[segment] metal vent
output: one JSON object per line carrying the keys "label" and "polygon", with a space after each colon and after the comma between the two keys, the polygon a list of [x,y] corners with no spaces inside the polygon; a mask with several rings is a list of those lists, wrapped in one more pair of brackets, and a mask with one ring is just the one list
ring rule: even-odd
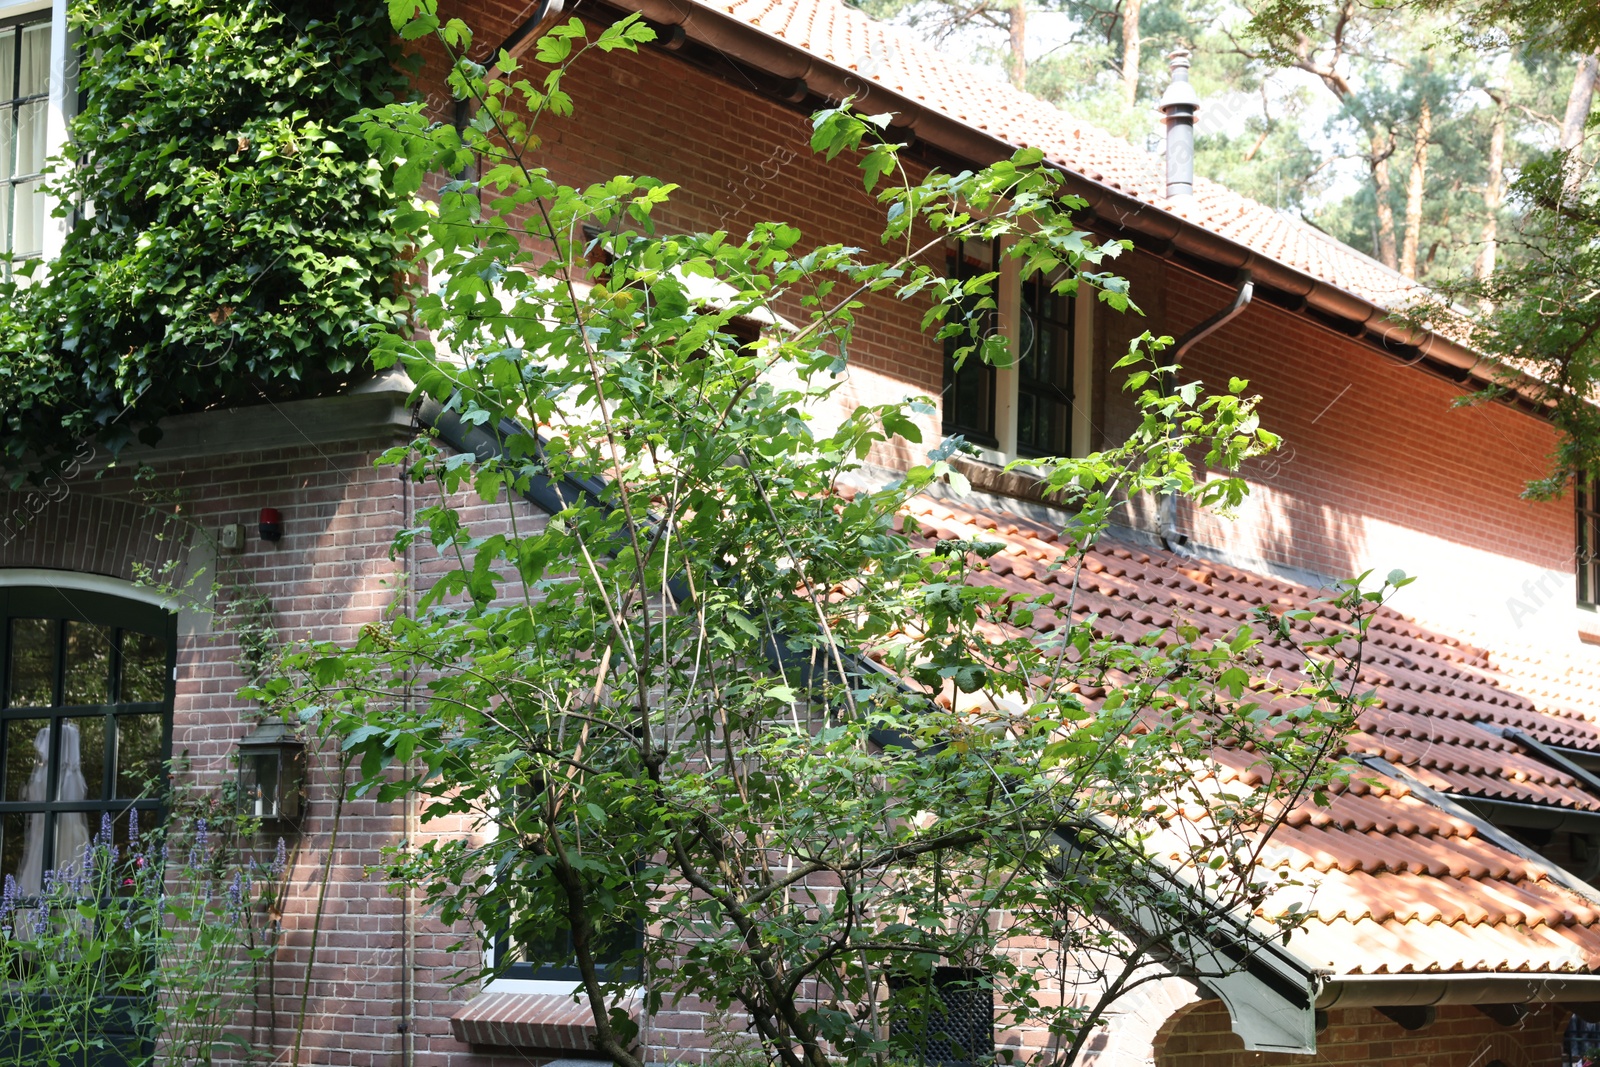
{"label": "metal vent", "polygon": [[965,1067],[991,1059],[994,1051],[993,990],[980,984],[986,976],[982,971],[942,966],[933,971],[930,990],[924,977],[890,977],[890,1038],[913,1063],[936,1067]]}

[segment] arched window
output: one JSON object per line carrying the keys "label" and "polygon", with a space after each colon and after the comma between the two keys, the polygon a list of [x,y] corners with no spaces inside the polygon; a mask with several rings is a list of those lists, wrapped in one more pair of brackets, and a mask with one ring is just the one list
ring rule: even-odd
{"label": "arched window", "polygon": [[153,828],[161,815],[160,790],[170,749],[175,668],[175,616],[153,605],[88,591],[31,587],[0,588],[0,874],[15,878],[24,896],[40,891],[46,871],[70,869],[106,817],[113,821],[116,841],[127,840],[131,812],[142,830]]}

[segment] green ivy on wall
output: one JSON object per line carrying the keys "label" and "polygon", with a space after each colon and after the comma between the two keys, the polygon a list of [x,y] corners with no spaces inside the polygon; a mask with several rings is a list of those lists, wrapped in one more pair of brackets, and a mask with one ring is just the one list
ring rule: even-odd
{"label": "green ivy on wall", "polygon": [[135,438],[157,440],[159,419],[174,412],[330,392],[363,375],[374,331],[397,329],[406,316],[405,265],[386,219],[394,198],[352,119],[358,110],[403,97],[406,87],[383,8],[339,0],[236,0],[225,5],[189,0],[75,0],[69,9],[80,47],[80,112],[71,123],[71,144],[50,180],[72,224],[61,255],[51,265],[25,264],[0,287],[0,457],[13,472],[70,452],[86,438],[116,450]]}

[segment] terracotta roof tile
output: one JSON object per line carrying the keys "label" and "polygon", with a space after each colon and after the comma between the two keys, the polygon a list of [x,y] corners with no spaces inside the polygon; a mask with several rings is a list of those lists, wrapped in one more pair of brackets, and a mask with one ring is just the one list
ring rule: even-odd
{"label": "terracotta roof tile", "polygon": [[[1600,967],[1600,906],[1555,881],[1551,864],[1519,856],[1479,833],[1473,824],[1419,798],[1404,781],[1366,771],[1333,788],[1324,807],[1308,803],[1290,812],[1263,859],[1297,881],[1271,902],[1275,909],[1299,899],[1312,917],[1288,947],[1311,964],[1341,973],[1399,973],[1437,971],[1568,971]],[[1381,704],[1362,715],[1349,750],[1381,754],[1403,774],[1444,793],[1600,813],[1600,799],[1570,774],[1479,723],[1518,727],[1538,739],[1600,752],[1600,659],[1546,656],[1528,647],[1503,653],[1488,639],[1446,635],[1386,609],[1370,630],[1366,661]],[[1315,599],[1315,591],[1227,566],[1182,560],[1167,553],[1112,543],[1093,550],[1082,562],[1075,613],[1100,615],[1100,630],[1135,638],[1178,617],[1220,634],[1250,623],[1256,605],[1303,606]],[[1065,550],[1052,533],[999,514],[920,500],[912,503],[916,525],[937,524],[953,536],[997,539],[1022,554],[996,556],[988,580],[1028,597],[1056,591],[1055,610],[1063,611],[1074,570],[1061,568]],[[1300,656],[1266,644],[1260,674],[1293,683]],[[1246,757],[1225,754],[1223,775],[1247,780],[1254,773]],[[1313,623],[1318,633],[1336,633],[1349,627],[1327,609]],[[1104,691],[1084,689],[1085,699],[1099,700]]]}

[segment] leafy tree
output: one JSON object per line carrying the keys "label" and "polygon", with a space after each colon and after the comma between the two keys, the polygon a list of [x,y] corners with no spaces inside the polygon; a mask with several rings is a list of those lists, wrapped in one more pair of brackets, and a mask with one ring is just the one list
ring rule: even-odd
{"label": "leafy tree", "polygon": [[[926,306],[925,329],[957,343],[960,359],[1010,360],[1002,342],[980,330],[996,278],[945,279],[927,260],[948,239],[1001,237],[1025,276],[1043,272],[1063,295],[1089,284],[1110,308],[1131,308],[1125,283],[1103,269],[1124,245],[1095,242],[1072,226],[1073,199],[1033,149],[978,171],[910,180],[876,119],[840,107],[815,116],[813,149],[854,160],[884,208],[883,259],[771,221],[745,235],[656,233],[650,218],[674,189],[648,177],[618,177],[582,190],[561,185],[536,159],[538,116],[572,111],[563,76],[582,56],[633,49],[652,32],[632,16],[594,36],[575,18],[538,42],[542,77],[502,54],[492,72],[467,60],[469,27],[438,18],[431,0],[391,0],[391,14],[408,39],[434,35],[454,58],[450,87],[477,106],[467,127],[430,123],[414,103],[374,110],[366,131],[404,196],[481,158],[481,174],[445,183],[436,208],[415,207],[396,221],[440,279],[416,307],[426,338],[384,337],[375,360],[403,366],[440,411],[487,434],[484,449],[455,453],[424,437],[386,458],[439,493],[396,546],[435,545],[452,565],[416,602],[350,643],[304,648],[258,695],[330,727],[360,764],[363,791],[387,798],[420,792],[426,819],[457,819],[483,833],[443,836],[396,858],[396,875],[420,884],[445,922],[467,921],[535,962],[576,962],[602,1054],[623,1065],[642,1063],[622,1002],[634,983],[602,951],[643,932],[624,958],[646,969],[649,1006],[686,994],[739,1014],[767,1057],[792,1067],[920,1057],[929,1034],[887,1025],[931,1014],[902,981],[951,964],[994,993],[1005,1019],[1055,1034],[1051,1058],[1070,1063],[1112,1002],[1217,938],[1259,938],[1234,918],[1263,906],[1277,883],[1257,862],[1279,818],[1328,784],[1343,733],[1363,705],[1352,661],[1388,586],[1231,628],[1183,620],[1130,640],[1077,607],[1084,558],[1129,495],[1159,491],[1226,508],[1243,497],[1237,464],[1274,446],[1240,380],[1210,394],[1159,358],[1166,341],[1144,335],[1121,361],[1144,421],[1126,445],[1082,458],[1032,461],[1076,513],[1049,593],[1016,594],[987,578],[998,540],[932,537],[909,519],[907,501],[925,491],[963,491],[947,440],[892,482],[870,479],[863,461],[883,441],[916,444],[929,401],[859,406],[823,434],[808,413],[834,400],[863,300],[877,293]],[[1257,664],[1263,642],[1305,667],[1304,686],[1272,687]],[[795,319],[749,344],[733,336],[736,318]],[[559,495],[547,521],[529,518],[523,494]],[[1011,950],[1024,937],[1055,945],[1042,961]],[[498,519],[469,522],[469,496],[495,507]]]}

